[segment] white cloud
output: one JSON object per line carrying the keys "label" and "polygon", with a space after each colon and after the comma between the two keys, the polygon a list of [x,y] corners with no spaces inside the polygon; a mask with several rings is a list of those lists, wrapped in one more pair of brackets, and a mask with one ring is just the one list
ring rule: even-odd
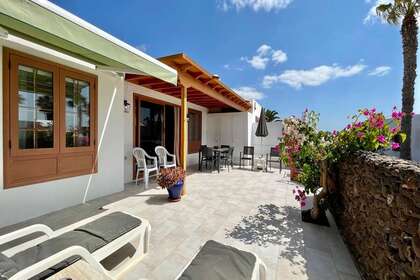
{"label": "white cloud", "polygon": [[257,100],[264,98],[264,94],[256,89],[252,87],[242,86],[244,87],[241,87],[233,89],[235,92],[244,98],[248,100],[254,99]]}
{"label": "white cloud", "polygon": [[270,59],[276,64],[282,63],[286,61],[287,61],[287,54],[281,50],[276,50],[274,49],[270,46],[266,44],[262,44],[257,50],[255,55],[250,59],[247,57],[241,57],[241,60],[246,62],[250,64],[253,68],[260,70],[264,70],[270,61]]}
{"label": "white cloud", "polygon": [[228,64],[224,64],[223,67],[224,68],[228,70],[230,70],[243,71],[243,68],[241,67],[236,66]]}
{"label": "white cloud", "polygon": [[272,50],[271,46],[264,44],[260,46],[257,50],[257,54],[260,56],[264,56],[268,55],[271,50]]}
{"label": "white cloud", "polygon": [[250,8],[256,12],[262,10],[268,12],[273,11],[277,11],[285,8],[289,6],[294,0],[219,0],[218,5],[222,10],[226,11],[232,8],[236,9],[238,11],[245,8]]}
{"label": "white cloud", "polygon": [[[375,22],[378,18],[377,14],[376,9],[379,5],[386,4],[393,2],[392,0],[376,0],[374,4],[370,9],[368,13],[364,19],[364,24]],[[367,0],[366,3],[371,3],[374,1],[370,0]],[[381,22],[384,22],[382,19]]]}
{"label": "white cloud", "polygon": [[260,70],[261,70],[265,69],[269,61],[269,59],[265,57],[262,57],[258,55],[255,56],[254,56],[250,59],[249,59],[246,57],[242,57],[241,60],[245,61],[250,64],[253,68]]}
{"label": "white cloud", "polygon": [[287,54],[281,50],[274,50],[272,54],[272,60],[273,60],[275,64],[283,63],[283,62],[287,61]]}
{"label": "white cloud", "polygon": [[381,77],[386,75],[390,73],[391,69],[391,67],[389,66],[381,66],[377,67],[368,73],[368,75],[373,76],[377,76]]}
{"label": "white cloud", "polygon": [[340,78],[345,77],[350,77],[358,74],[362,72],[367,66],[363,64],[359,63],[354,65],[343,68],[335,64],[331,66],[323,65],[307,70],[285,70],[282,74],[278,75],[268,75],[263,78],[262,86],[266,88],[270,88],[273,84],[278,83],[284,83],[294,88],[298,89],[304,86],[318,86],[327,82],[332,79]]}

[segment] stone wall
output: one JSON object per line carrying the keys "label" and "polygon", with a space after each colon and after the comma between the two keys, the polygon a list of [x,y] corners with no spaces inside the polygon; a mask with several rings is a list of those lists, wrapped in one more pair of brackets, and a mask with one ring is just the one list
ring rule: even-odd
{"label": "stone wall", "polygon": [[420,279],[420,165],[413,162],[397,159],[387,156],[371,153],[361,153],[342,163],[338,169],[338,187],[332,208],[336,221],[358,264],[362,274],[367,279]]}

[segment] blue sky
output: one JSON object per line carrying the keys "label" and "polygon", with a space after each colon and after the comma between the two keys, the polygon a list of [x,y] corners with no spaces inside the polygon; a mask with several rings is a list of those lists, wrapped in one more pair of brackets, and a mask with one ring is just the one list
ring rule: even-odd
{"label": "blue sky", "polygon": [[[401,106],[402,66],[401,41],[398,27],[382,23],[369,14],[377,0],[349,0],[344,9],[343,1],[331,0],[310,1],[304,0],[187,0],[122,1],[108,0],[97,1],[75,0],[70,1],[56,0],[55,3],[122,40],[156,57],[183,52],[213,73],[219,74],[223,81],[243,95],[257,97],[264,107],[278,111],[281,117],[300,114],[306,108],[316,110],[321,114],[320,127],[324,129],[342,129],[347,122],[347,117],[359,108],[372,107],[389,114],[394,105]],[[420,89],[414,111],[420,114]]]}

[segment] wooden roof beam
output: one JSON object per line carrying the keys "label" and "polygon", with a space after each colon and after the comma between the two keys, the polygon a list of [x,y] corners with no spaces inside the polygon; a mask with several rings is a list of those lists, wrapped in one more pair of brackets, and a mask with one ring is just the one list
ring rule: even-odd
{"label": "wooden roof beam", "polygon": [[182,85],[189,87],[192,87],[201,92],[221,102],[226,104],[231,107],[239,111],[248,111],[248,108],[240,105],[225,97],[218,93],[218,92],[190,76],[190,75],[181,74],[179,77]]}

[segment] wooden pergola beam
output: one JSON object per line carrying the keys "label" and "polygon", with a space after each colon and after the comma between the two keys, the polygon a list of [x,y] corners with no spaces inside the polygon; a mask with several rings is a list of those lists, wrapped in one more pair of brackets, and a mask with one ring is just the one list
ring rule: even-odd
{"label": "wooden pergola beam", "polygon": [[179,76],[180,81],[183,86],[191,87],[198,91],[199,91],[221,102],[226,104],[231,107],[239,111],[243,112],[247,111],[247,108],[242,106],[223,96],[218,92],[207,85],[195,79],[190,75],[189,74],[181,73]]}

